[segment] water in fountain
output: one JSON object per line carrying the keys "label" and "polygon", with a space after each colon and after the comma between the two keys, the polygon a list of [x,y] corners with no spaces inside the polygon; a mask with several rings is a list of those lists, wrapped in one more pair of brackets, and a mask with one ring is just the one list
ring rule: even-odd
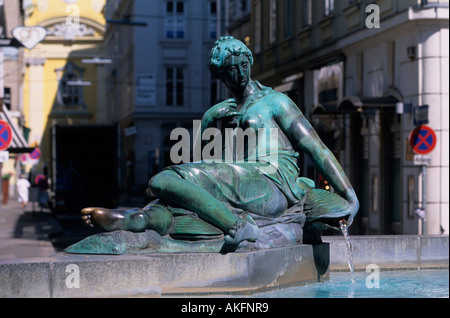
{"label": "water in fountain", "polygon": [[348,228],[347,223],[345,220],[340,220],[339,223],[340,223],[340,227],[345,239],[347,248],[348,264],[350,270],[352,283],[355,284],[355,272],[353,260],[353,254],[352,247],[350,239],[348,232]]}

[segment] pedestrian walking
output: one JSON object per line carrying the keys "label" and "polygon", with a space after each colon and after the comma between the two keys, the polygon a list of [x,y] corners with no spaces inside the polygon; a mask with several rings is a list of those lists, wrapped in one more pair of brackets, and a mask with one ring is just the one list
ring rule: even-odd
{"label": "pedestrian walking", "polygon": [[48,193],[49,185],[46,177],[45,176],[38,181],[39,193],[39,205],[42,213],[42,209],[48,207]]}
{"label": "pedestrian walking", "polygon": [[18,196],[18,201],[20,204],[23,209],[29,201],[29,189],[31,185],[24,174],[22,174],[16,184]]}

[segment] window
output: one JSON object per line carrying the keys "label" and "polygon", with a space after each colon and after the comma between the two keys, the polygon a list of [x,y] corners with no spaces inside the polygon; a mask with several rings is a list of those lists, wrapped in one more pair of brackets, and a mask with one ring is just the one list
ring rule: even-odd
{"label": "window", "polygon": [[387,43],[387,84],[391,86],[395,85],[394,84],[395,76],[395,42],[393,41]]}
{"label": "window", "polygon": [[276,26],[276,21],[277,23],[276,17],[277,19],[276,12],[277,8],[276,7],[276,0],[270,0],[270,4],[269,28],[269,44],[272,44],[276,42],[276,31],[277,33]]}
{"label": "window", "polygon": [[372,192],[371,196],[372,204],[372,213],[376,214],[378,211],[378,176],[374,174],[373,176],[372,174],[372,186],[371,190]]}
{"label": "window", "polygon": [[78,105],[79,103],[80,97],[79,99],[80,93],[80,87],[69,83],[71,82],[75,82],[79,79],[78,78],[75,74],[65,74],[61,82],[62,101],[65,106],[71,106]]}
{"label": "window", "polygon": [[407,217],[411,219],[415,218],[414,217],[415,203],[415,180],[414,176],[410,175],[408,175],[407,180]]}
{"label": "window", "polygon": [[334,0],[324,0],[324,16],[327,16],[333,14],[334,8]]}
{"label": "window", "polygon": [[218,84],[217,79],[213,78],[215,77],[211,75],[210,82],[210,104],[211,106],[216,104],[217,102],[217,90]]}
{"label": "window", "polygon": [[185,37],[185,27],[186,29],[185,20],[185,6],[184,1],[178,0],[166,1],[166,13],[165,30],[166,38],[177,39],[181,39]]}
{"label": "window", "polygon": [[302,5],[302,27],[304,28],[312,25],[312,5],[311,0],[303,0]]}
{"label": "window", "polygon": [[362,96],[364,91],[364,52],[360,52],[356,54],[356,76],[357,74],[356,83],[356,92],[358,96]]}
{"label": "window", "polygon": [[217,2],[214,0],[213,0],[209,3],[210,7],[209,27],[209,37],[212,39],[216,39],[217,37]]}
{"label": "window", "polygon": [[247,0],[241,0],[240,3],[240,7],[241,11],[246,12],[247,8]]}
{"label": "window", "polygon": [[167,67],[166,70],[166,106],[182,106],[184,103],[184,69],[181,67]]}
{"label": "window", "polygon": [[287,38],[291,36],[292,34],[292,0],[285,0],[284,3],[284,33],[283,31],[284,38]]}
{"label": "window", "polygon": [[[59,105],[70,107],[73,106],[78,106],[85,107],[83,96],[83,77],[84,69],[78,67],[74,64],[72,62],[68,62],[64,68],[55,70],[58,74],[57,76],[60,78],[58,91],[57,96],[57,101]],[[61,72],[63,73],[61,77]]]}
{"label": "window", "polygon": [[261,30],[262,26],[261,19],[261,9],[262,11],[261,5],[261,1],[259,0],[255,0],[255,8],[254,6],[255,12],[255,45],[254,49],[255,53],[257,53],[261,52],[261,34],[262,36]]}
{"label": "window", "polygon": [[3,92],[3,103],[9,111],[10,109],[11,111],[11,88],[7,87],[4,87]]}

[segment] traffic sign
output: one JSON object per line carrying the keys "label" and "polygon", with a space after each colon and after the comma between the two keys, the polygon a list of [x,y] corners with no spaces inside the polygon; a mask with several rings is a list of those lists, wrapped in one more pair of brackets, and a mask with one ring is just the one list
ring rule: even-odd
{"label": "traffic sign", "polygon": [[22,163],[26,163],[28,160],[29,155],[27,154],[23,154],[20,156],[20,160]]}
{"label": "traffic sign", "polygon": [[46,179],[45,176],[45,175],[40,174],[35,177],[35,181],[34,181],[37,186],[41,180]]}
{"label": "traffic sign", "polygon": [[40,149],[36,147],[33,151],[29,154],[30,158],[36,160],[40,158],[41,154],[41,153]]}
{"label": "traffic sign", "polygon": [[10,127],[8,123],[2,120],[0,120],[0,151],[8,148],[12,140],[12,132]]}
{"label": "traffic sign", "polygon": [[419,165],[423,166],[424,165],[428,165],[431,163],[431,159],[432,159],[431,155],[427,155],[415,154],[414,157],[414,162],[413,160],[414,165]]}
{"label": "traffic sign", "polygon": [[437,140],[436,135],[433,129],[425,125],[422,125],[415,128],[410,134],[409,141],[413,151],[418,154],[427,154],[431,152],[435,148]]}
{"label": "traffic sign", "polygon": [[415,126],[424,125],[429,123],[428,116],[429,110],[429,106],[427,105],[423,105],[421,106],[417,106],[413,108],[413,112],[414,124]]}

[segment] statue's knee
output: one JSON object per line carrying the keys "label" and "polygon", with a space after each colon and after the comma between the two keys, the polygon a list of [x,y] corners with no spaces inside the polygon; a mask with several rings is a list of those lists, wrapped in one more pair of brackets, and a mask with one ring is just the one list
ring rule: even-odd
{"label": "statue's knee", "polygon": [[160,193],[162,186],[162,179],[161,177],[162,173],[159,173],[151,178],[149,182],[149,186],[152,193],[156,195],[157,195]]}
{"label": "statue's knee", "polygon": [[151,192],[157,196],[163,191],[167,188],[168,184],[169,181],[172,176],[172,174],[168,171],[163,171],[153,176],[149,182],[149,184]]}

